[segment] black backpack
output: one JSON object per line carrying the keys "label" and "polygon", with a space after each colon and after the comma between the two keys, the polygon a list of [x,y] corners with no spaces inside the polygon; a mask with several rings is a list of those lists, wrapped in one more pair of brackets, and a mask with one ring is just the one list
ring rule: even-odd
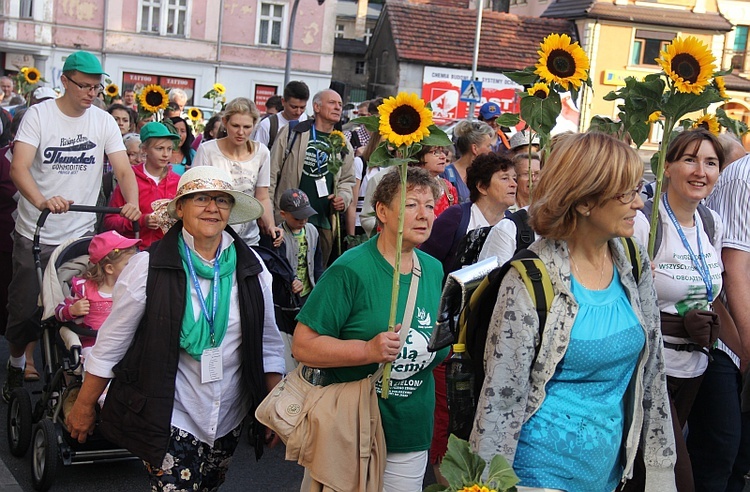
{"label": "black backpack", "polygon": [[288,260],[270,249],[263,246],[256,245],[251,247],[261,258],[272,276],[272,294],[276,319],[279,330],[286,333],[293,334],[296,323],[295,319],[300,310],[300,296],[292,292],[292,283],[296,275],[291,266]]}

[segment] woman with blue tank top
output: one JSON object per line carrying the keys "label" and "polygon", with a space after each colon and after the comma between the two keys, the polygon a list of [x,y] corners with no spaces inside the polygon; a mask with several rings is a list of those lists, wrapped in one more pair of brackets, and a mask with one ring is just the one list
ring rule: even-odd
{"label": "woman with blue tank top", "polygon": [[632,477],[637,450],[642,447],[649,490],[674,491],[674,442],[663,365],[659,316],[647,254],[639,243],[640,264],[634,264],[619,238],[632,236],[636,213],[643,205],[639,195],[643,165],[635,152],[625,144],[603,133],[568,135],[554,148],[531,195],[530,224],[541,238],[529,248],[539,256],[548,271],[554,294],[545,324],[540,327],[536,309],[519,273],[512,269],[503,279],[488,332],[485,354],[485,376],[471,439],[472,447],[488,462],[497,453],[506,457],[520,478],[519,491],[611,492]]}

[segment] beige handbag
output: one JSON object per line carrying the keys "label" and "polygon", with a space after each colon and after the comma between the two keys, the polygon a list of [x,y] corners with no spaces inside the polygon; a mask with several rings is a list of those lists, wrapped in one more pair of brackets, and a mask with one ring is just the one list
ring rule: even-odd
{"label": "beige handbag", "polygon": [[[290,435],[298,424],[307,394],[315,386],[302,376],[301,372],[304,366],[300,364],[283,378],[256,408],[255,415],[259,422],[276,433],[286,445]],[[409,331],[416,301],[419,280],[421,276],[421,269],[416,253],[413,253],[413,264],[412,277],[400,335],[400,342],[402,347]],[[381,364],[378,370],[370,377],[373,384],[382,376],[383,365]],[[337,384],[351,384],[349,383],[333,383]]]}

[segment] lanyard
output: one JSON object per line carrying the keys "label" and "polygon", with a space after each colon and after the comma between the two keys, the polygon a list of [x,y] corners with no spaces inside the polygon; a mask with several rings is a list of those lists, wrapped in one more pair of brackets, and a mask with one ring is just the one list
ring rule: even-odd
{"label": "lanyard", "polygon": [[211,316],[209,317],[208,311],[196,273],[193,264],[190,251],[186,243],[184,245],[188,267],[196,290],[201,310],[209,325],[210,329],[210,336],[212,348],[216,346],[215,339],[214,321],[216,314],[220,287],[219,280],[219,276],[220,268],[219,266],[220,246],[217,250],[216,257],[214,263],[214,276],[212,281],[213,289],[213,303]]}
{"label": "lanyard", "polygon": [[[321,152],[316,146],[315,148],[316,156],[317,172],[320,176],[321,172],[321,163],[323,162],[323,158],[321,154]],[[313,122],[311,131],[313,140],[315,142],[317,142],[317,137],[315,125]]]}
{"label": "lanyard", "polygon": [[[702,249],[700,237],[700,231],[696,229],[696,237],[699,255],[696,257],[684,233],[682,228],[668,202],[666,193],[665,192],[663,202],[668,215],[676,228],[679,235],[684,246],[687,250],[694,266],[700,275],[706,287],[708,300],[711,304],[714,298],[712,290],[712,282],[710,272]],[[697,220],[696,225],[697,228]]]}

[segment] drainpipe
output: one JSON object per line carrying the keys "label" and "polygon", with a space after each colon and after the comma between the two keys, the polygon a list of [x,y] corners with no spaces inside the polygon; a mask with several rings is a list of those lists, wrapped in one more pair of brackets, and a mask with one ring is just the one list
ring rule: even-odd
{"label": "drainpipe", "polygon": [[290,18],[290,23],[288,31],[288,35],[286,51],[286,58],[284,78],[284,87],[286,87],[290,80],[290,76],[292,52],[292,47],[294,30],[299,2],[299,0],[294,0]]}
{"label": "drainpipe", "polygon": [[107,27],[109,6],[109,2],[105,0],[104,5],[104,11],[103,13],[104,17],[103,21],[102,38],[102,45],[101,49],[102,55],[102,65],[106,67],[106,57],[107,49],[106,51],[107,35]]}
{"label": "drainpipe", "polygon": [[[476,79],[479,51],[483,9],[483,1],[479,0],[477,3],[477,15],[475,35],[475,42],[472,66],[471,82],[472,82]],[[468,117],[469,120],[474,120],[475,106],[477,105],[472,101],[469,106]]]}
{"label": "drainpipe", "polygon": [[222,38],[223,17],[224,9],[224,0],[221,0],[219,6],[220,10],[217,37],[217,44],[216,59],[215,70],[214,83],[218,82],[220,64],[221,62]]}

